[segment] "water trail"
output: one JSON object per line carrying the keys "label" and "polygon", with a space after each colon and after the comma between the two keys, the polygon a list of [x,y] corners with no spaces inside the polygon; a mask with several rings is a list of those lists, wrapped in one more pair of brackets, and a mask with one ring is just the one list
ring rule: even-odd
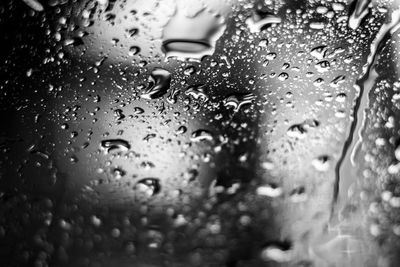
{"label": "water trail", "polygon": [[369,10],[369,8],[368,7],[371,1],[372,0],[355,0],[354,8],[349,17],[348,24],[351,29],[356,30],[359,26],[364,17],[368,14]]}
{"label": "water trail", "polygon": [[336,178],[334,188],[334,196],[332,205],[331,218],[335,211],[340,212],[346,202],[349,186],[356,181],[356,178],[354,170],[356,154],[359,149],[362,142],[362,136],[365,124],[366,116],[366,110],[369,106],[369,94],[373,87],[378,76],[375,69],[378,54],[383,49],[384,41],[400,27],[400,8],[392,12],[391,21],[383,24],[371,44],[369,54],[366,62],[363,68],[361,76],[356,82],[354,86],[358,94],[355,99],[353,109],[351,125],[342,152],[335,169]]}

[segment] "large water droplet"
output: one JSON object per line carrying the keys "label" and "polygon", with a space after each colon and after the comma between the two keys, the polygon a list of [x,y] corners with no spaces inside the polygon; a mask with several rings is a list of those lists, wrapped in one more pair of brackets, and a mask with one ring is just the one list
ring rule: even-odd
{"label": "large water droplet", "polygon": [[104,149],[106,153],[110,153],[114,151],[127,151],[130,149],[130,145],[126,140],[120,139],[107,139],[109,140],[105,140],[101,141],[101,148]]}
{"label": "large water droplet", "polygon": [[233,94],[229,96],[223,100],[224,106],[228,107],[229,106],[233,107],[233,108],[235,112],[239,111],[242,106],[249,104],[254,100],[256,96],[255,95],[251,93],[246,93],[248,94]]}

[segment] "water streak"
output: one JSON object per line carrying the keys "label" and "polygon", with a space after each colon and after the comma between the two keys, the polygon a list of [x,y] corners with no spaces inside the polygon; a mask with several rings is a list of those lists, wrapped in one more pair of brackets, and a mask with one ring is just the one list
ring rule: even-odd
{"label": "water streak", "polygon": [[368,14],[369,10],[369,8],[368,7],[371,1],[372,0],[356,0],[356,2],[354,4],[354,9],[349,17],[348,24],[351,29],[356,30],[359,26],[364,17]]}
{"label": "water streak", "polygon": [[362,74],[354,86],[358,94],[355,99],[353,108],[352,121],[348,133],[348,137],[344,144],[342,152],[335,169],[335,173],[336,177],[334,189],[334,196],[332,208],[332,216],[335,211],[340,212],[346,203],[349,187],[357,180],[354,172],[355,158],[362,142],[362,137],[364,130],[366,118],[366,110],[369,106],[369,95],[378,77],[378,75],[375,69],[379,53],[382,49],[385,42],[400,26],[400,8],[392,12],[391,22],[384,23],[375,37],[370,46],[370,52],[363,68]]}

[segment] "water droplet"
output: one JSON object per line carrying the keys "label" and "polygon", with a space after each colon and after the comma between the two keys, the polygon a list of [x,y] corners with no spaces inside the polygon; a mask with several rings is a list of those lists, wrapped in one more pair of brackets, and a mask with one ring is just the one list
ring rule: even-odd
{"label": "water droplet", "polygon": [[44,10],[44,7],[43,6],[39,1],[35,0],[24,0],[22,1],[34,10],[39,12]]}
{"label": "water droplet", "polygon": [[233,94],[224,99],[223,102],[224,106],[229,107],[229,106],[233,107],[233,108],[235,112],[239,111],[242,106],[249,104],[257,97],[255,95],[251,93],[244,94],[240,94],[236,93],[238,94]]}
{"label": "water droplet", "polygon": [[187,130],[188,129],[184,126],[180,126],[177,130],[176,133],[179,134],[184,134]]}
{"label": "water droplet", "polygon": [[187,171],[184,174],[184,178],[189,181],[194,181],[198,175],[199,174],[197,169],[191,169]]}
{"label": "water droplet", "polygon": [[191,66],[189,66],[184,70],[184,74],[186,75],[190,75],[194,74],[196,70],[195,67]]}
{"label": "water droplet", "polygon": [[326,27],[325,23],[321,22],[311,22],[309,26],[310,26],[311,29],[320,30],[324,29]]}
{"label": "water droplet", "polygon": [[329,71],[330,67],[330,65],[329,61],[324,60],[319,62],[315,65],[318,72],[322,72],[321,73]]}
{"label": "water droplet", "polygon": [[283,242],[277,241],[279,242],[270,242],[266,245],[264,247],[261,252],[261,258],[265,261],[272,261],[270,260],[277,262],[289,262],[292,258],[292,254],[291,243],[287,241],[281,241]]}
{"label": "water droplet", "polygon": [[281,196],[283,192],[282,188],[274,184],[268,184],[260,186],[259,186],[256,191],[258,195],[267,196],[273,198]]}
{"label": "water droplet", "polygon": [[186,16],[182,10],[178,9],[175,14],[164,28],[163,33],[163,38],[162,49],[165,54],[166,58],[175,57],[182,60],[188,59],[201,60],[204,56],[213,54],[215,49],[216,42],[224,31],[226,26],[224,20],[221,16],[213,14],[205,9],[203,9],[193,17]]}
{"label": "water droplet", "polygon": [[347,95],[344,93],[340,93],[336,96],[335,100],[340,103],[344,103],[346,101]]}
{"label": "water droplet", "polygon": [[127,151],[130,149],[130,145],[126,140],[120,139],[110,139],[106,140],[102,140],[100,145],[103,150],[105,150],[105,153],[110,153],[115,150],[116,151]]}
{"label": "water droplet", "polygon": [[308,197],[306,193],[305,188],[304,186],[300,186],[294,189],[289,193],[289,197],[290,201],[294,203],[298,203],[306,201]]}
{"label": "water droplet", "polygon": [[395,150],[394,153],[395,157],[399,162],[400,160],[400,144]]}
{"label": "water droplet", "polygon": [[253,15],[246,20],[246,23],[251,33],[257,33],[265,29],[274,24],[280,24],[282,20],[281,19],[281,18],[273,14],[268,12],[264,12],[260,10],[257,10]]}
{"label": "water droplet", "polygon": [[152,249],[156,249],[160,248],[162,244],[164,239],[164,235],[159,230],[155,229],[151,229],[147,231],[146,236],[147,246]]}
{"label": "water droplet", "polygon": [[134,189],[139,195],[139,196],[143,195],[149,197],[153,196],[157,194],[161,191],[161,187],[159,179],[155,178],[145,178],[138,181],[135,186]]}
{"label": "water droplet", "polygon": [[194,131],[191,136],[191,141],[195,142],[206,141],[204,140],[211,141],[213,140],[213,136],[210,131],[204,129],[200,129],[195,131]]}
{"label": "water droplet", "polygon": [[119,229],[117,228],[113,228],[111,231],[111,236],[115,238],[118,238],[119,237],[121,233]]}
{"label": "water droplet", "polygon": [[61,129],[65,130],[69,128],[69,125],[67,123],[64,123],[61,125]]}
{"label": "water droplet", "polygon": [[113,177],[117,180],[121,179],[122,177],[126,175],[126,173],[123,169],[119,168],[113,168],[112,173]]}
{"label": "water droplet", "polygon": [[318,157],[312,161],[312,164],[317,171],[319,171],[323,172],[328,170],[330,166],[330,158],[328,156],[324,155]]}
{"label": "water droplet", "polygon": [[279,74],[278,77],[279,80],[284,81],[288,79],[289,77],[289,75],[287,73],[283,72]]}
{"label": "water droplet", "polygon": [[341,75],[339,75],[330,82],[330,86],[335,88],[339,86],[339,84],[344,82],[346,77],[347,76]]}
{"label": "water droplet", "polygon": [[132,37],[138,33],[139,31],[140,30],[136,28],[132,28],[128,30],[127,29],[128,37]]}
{"label": "water droplet", "polygon": [[119,109],[115,109],[117,110],[114,110],[114,117],[118,120],[123,120],[125,117],[124,113],[123,115],[123,110]]}
{"label": "water droplet", "polygon": [[152,139],[156,137],[156,134],[152,133],[148,134],[143,138],[143,141],[148,142]]}
{"label": "water droplet", "polygon": [[70,157],[70,162],[73,163],[77,163],[79,161],[77,157],[74,155]]}
{"label": "water droplet", "polygon": [[295,137],[301,139],[305,137],[307,133],[306,129],[304,128],[302,124],[296,124],[291,126],[290,126],[288,130],[287,131],[287,135],[291,137]]}
{"label": "water droplet", "polygon": [[305,137],[307,133],[307,129],[310,128],[314,128],[319,126],[319,121],[313,119],[309,119],[299,124],[295,124],[289,127],[287,131],[287,135],[291,137],[295,137],[301,139]]}
{"label": "water droplet", "polygon": [[318,46],[314,48],[310,51],[310,55],[320,60],[322,60],[325,56],[327,50],[327,46],[323,45],[322,46]]}
{"label": "water droplet", "polygon": [[144,109],[143,109],[139,107],[134,107],[134,114],[138,114],[136,115],[143,114],[145,112]]}
{"label": "water droplet", "polygon": [[200,100],[204,102],[208,101],[209,98],[205,91],[206,86],[204,85],[194,85],[196,86],[191,86],[185,91],[185,95],[191,96],[192,97],[197,100]]}
{"label": "water droplet", "polygon": [[94,226],[99,227],[101,224],[102,223],[100,218],[95,215],[92,215],[91,217],[91,221]]}
{"label": "water droplet", "polygon": [[142,50],[137,46],[131,46],[129,49],[129,55],[132,56],[136,55]]}
{"label": "water droplet", "polygon": [[147,99],[155,99],[160,97],[164,95],[170,87],[171,77],[171,73],[168,71],[164,69],[160,68],[155,68],[152,72],[149,78],[149,85],[147,89],[141,94],[141,97]]}

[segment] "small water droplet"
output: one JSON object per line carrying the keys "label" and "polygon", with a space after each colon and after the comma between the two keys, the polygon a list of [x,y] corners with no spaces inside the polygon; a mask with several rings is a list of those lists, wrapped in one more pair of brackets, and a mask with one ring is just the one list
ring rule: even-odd
{"label": "small water droplet", "polygon": [[264,30],[270,26],[276,24],[280,24],[282,20],[280,17],[269,12],[265,12],[261,10],[256,10],[251,17],[249,17],[246,21],[246,23],[251,33],[257,33],[263,30]]}
{"label": "small water droplet", "polygon": [[285,262],[289,262],[292,258],[293,254],[292,250],[292,246],[290,242],[286,241],[279,241],[275,242],[270,242],[264,246],[264,247],[261,252],[261,258],[265,261],[270,261],[281,262],[281,263]]}
{"label": "small water droplet", "polygon": [[279,74],[278,77],[279,80],[284,81],[288,79],[289,77],[289,75],[285,72],[283,72]]}
{"label": "small water droplet", "polygon": [[318,62],[315,66],[318,72],[322,72],[321,73],[329,71],[330,67],[330,65],[329,61],[323,60],[325,61],[322,61]]}
{"label": "small water droplet", "polygon": [[129,49],[129,55],[132,56],[136,55],[142,50],[137,46],[131,46]]}
{"label": "small water droplet", "polygon": [[145,112],[144,109],[143,109],[139,107],[134,107],[134,114],[138,114],[136,115],[143,114]]}
{"label": "small water droplet", "polygon": [[312,161],[312,164],[317,171],[319,171],[323,172],[328,170],[330,166],[330,157],[326,155],[323,155],[316,158]]}
{"label": "small water droplet", "polygon": [[184,134],[187,130],[188,129],[184,126],[180,126],[176,131],[177,134]]}
{"label": "small water droplet", "polygon": [[211,141],[213,140],[213,136],[210,131],[204,129],[200,129],[195,131],[194,131],[191,136],[191,141],[195,142],[206,141],[204,140]]}
{"label": "small water droplet", "polygon": [[294,189],[289,193],[289,197],[290,201],[294,203],[298,203],[306,201],[308,197],[306,193],[305,188],[304,186],[300,186]]}
{"label": "small water droplet", "polygon": [[139,196],[143,195],[149,197],[153,196],[157,194],[161,191],[161,187],[159,179],[155,178],[145,178],[138,181],[135,186],[134,189],[139,195]]}
{"label": "small water droplet", "polygon": [[119,168],[113,168],[112,170],[112,174],[115,179],[118,180],[122,178],[122,177],[126,175],[126,173],[123,169]]}
{"label": "small water droplet", "polygon": [[258,195],[267,196],[273,198],[275,198],[281,196],[283,192],[282,188],[274,184],[267,184],[265,185],[259,186],[256,191]]}
{"label": "small water droplet", "polygon": [[323,45],[315,47],[310,51],[310,55],[320,60],[322,60],[325,56],[327,50],[327,46]]}
{"label": "small water droplet", "polygon": [[204,85],[194,85],[194,86],[187,87],[189,88],[185,91],[185,95],[191,96],[192,97],[197,100],[200,100],[204,102],[208,101],[209,98],[205,91],[206,86]]}

